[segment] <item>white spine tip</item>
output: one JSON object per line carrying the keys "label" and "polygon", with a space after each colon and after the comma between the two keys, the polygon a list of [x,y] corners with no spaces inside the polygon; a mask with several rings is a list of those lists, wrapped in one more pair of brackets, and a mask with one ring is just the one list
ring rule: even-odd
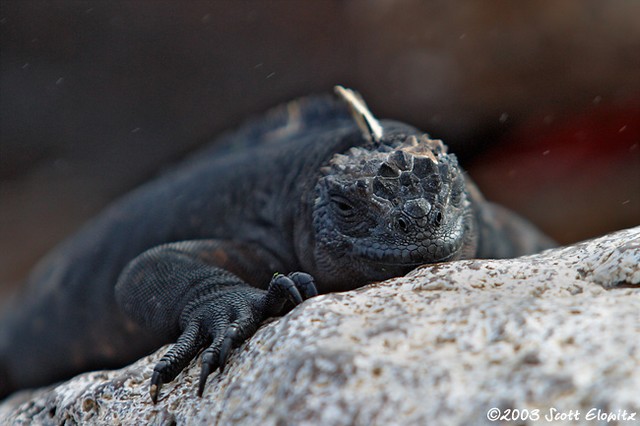
{"label": "white spine tip", "polygon": [[359,93],[339,85],[335,85],[334,89],[336,94],[342,98],[348,105],[355,120],[362,132],[364,137],[370,141],[379,142],[383,135],[383,129],[378,120],[373,115],[368,108],[365,102]]}

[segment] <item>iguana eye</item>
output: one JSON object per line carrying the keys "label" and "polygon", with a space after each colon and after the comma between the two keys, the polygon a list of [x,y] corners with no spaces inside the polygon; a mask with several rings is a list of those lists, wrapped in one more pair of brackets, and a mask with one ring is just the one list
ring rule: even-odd
{"label": "iguana eye", "polygon": [[346,216],[350,216],[355,213],[355,209],[348,200],[343,197],[339,196],[332,196],[331,199],[332,203],[335,207],[335,208],[341,215]]}
{"label": "iguana eye", "polygon": [[353,207],[348,204],[343,202],[337,202],[337,204],[338,208],[342,211],[350,211],[352,208]]}

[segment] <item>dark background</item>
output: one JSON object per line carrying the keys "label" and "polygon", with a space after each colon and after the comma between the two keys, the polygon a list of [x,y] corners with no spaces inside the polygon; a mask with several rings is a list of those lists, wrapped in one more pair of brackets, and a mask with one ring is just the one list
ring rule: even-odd
{"label": "dark background", "polygon": [[20,282],[38,258],[114,198],[153,175],[220,132],[273,105],[306,94],[328,92],[336,83],[359,89],[377,116],[402,119],[446,141],[488,197],[517,210],[564,243],[640,224],[640,2],[580,0],[519,2],[505,1],[249,1],[2,1],[0,15],[0,285],[6,289]]}

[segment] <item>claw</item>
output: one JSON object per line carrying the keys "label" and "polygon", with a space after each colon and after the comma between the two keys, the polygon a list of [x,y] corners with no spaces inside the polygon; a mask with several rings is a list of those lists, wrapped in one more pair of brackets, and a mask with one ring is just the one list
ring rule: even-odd
{"label": "claw", "polygon": [[296,304],[297,305],[302,303],[303,299],[299,291],[295,286],[293,283],[290,287],[287,287],[288,294],[290,301]]}
{"label": "claw", "polygon": [[163,384],[160,371],[154,370],[151,381],[150,391],[150,395],[153,403],[156,405],[161,388]]}
{"label": "claw", "polygon": [[303,299],[300,293],[292,279],[279,273],[273,280],[272,283],[279,288],[285,292],[285,296],[293,303],[297,305],[303,302]]}
{"label": "claw", "polygon": [[238,335],[238,329],[236,324],[231,325],[226,333],[223,341],[220,348],[219,358],[219,362],[220,372],[223,373],[225,365],[228,359],[233,345]]}
{"label": "claw", "polygon": [[211,372],[211,365],[203,360],[198,386],[197,394],[200,398],[203,394],[203,393],[207,378]]}
{"label": "claw", "polygon": [[198,396],[202,396],[207,379],[211,372],[215,370],[219,365],[215,362],[218,361],[217,351],[213,347],[218,345],[215,343],[203,352],[202,359],[202,364],[198,386]]}

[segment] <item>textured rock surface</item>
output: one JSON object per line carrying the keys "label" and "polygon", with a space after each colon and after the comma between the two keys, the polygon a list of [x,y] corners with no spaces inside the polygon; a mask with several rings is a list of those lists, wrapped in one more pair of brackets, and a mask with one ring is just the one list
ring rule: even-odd
{"label": "textured rock surface", "polygon": [[552,408],[566,414],[578,411],[579,424],[597,424],[588,414],[633,412],[637,421],[640,411],[640,226],[573,246],[512,260],[462,261],[420,268],[410,275],[346,293],[321,296],[307,302],[283,318],[263,326],[253,338],[234,352],[224,374],[210,376],[203,399],[195,396],[199,363],[194,363],[172,383],[163,387],[159,404],[152,405],[147,391],[152,368],[164,349],[122,370],[84,374],[56,387],[19,393],[0,404],[0,423],[35,423],[162,424],[313,424],[334,425],[449,424],[462,425],[490,423],[486,418],[489,408],[529,410],[544,423]]}

